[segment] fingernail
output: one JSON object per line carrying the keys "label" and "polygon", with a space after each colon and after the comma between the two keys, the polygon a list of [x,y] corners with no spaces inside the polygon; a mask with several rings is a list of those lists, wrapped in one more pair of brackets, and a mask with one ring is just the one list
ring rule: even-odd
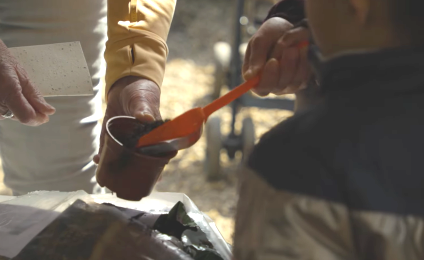
{"label": "fingernail", "polygon": [[56,109],[52,106],[46,102],[44,103],[46,107],[49,111],[46,112],[50,115],[51,115],[55,113],[56,111]]}
{"label": "fingernail", "polygon": [[280,42],[280,46],[284,47],[285,48],[290,47],[291,44],[289,44],[291,43],[285,40],[281,40]]}
{"label": "fingernail", "polygon": [[247,70],[248,71],[244,74],[244,78],[247,80],[251,78],[252,76],[252,70],[251,69]]}
{"label": "fingernail", "polygon": [[135,117],[139,120],[143,122],[154,122],[155,120],[154,116],[149,113],[145,112],[142,112],[138,113]]}
{"label": "fingernail", "polygon": [[253,89],[253,92],[257,95],[261,97],[262,97],[266,96],[270,93],[262,90],[264,89],[258,88],[257,87]]}
{"label": "fingernail", "polygon": [[56,111],[55,108],[52,108],[51,110],[47,112],[48,115],[52,115],[55,114]]}
{"label": "fingernail", "polygon": [[277,59],[273,58],[271,58],[267,63],[268,67],[270,65],[278,65],[279,63],[279,61]]}

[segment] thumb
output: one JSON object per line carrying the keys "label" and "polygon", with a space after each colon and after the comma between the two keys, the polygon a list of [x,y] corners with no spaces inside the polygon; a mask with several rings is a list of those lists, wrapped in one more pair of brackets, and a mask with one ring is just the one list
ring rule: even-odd
{"label": "thumb", "polygon": [[155,117],[150,113],[147,111],[138,111],[133,114],[133,115],[135,118],[141,122],[146,123],[148,123],[156,121]]}
{"label": "thumb", "polygon": [[161,119],[159,108],[160,100],[160,90],[158,86],[154,83],[150,81],[139,81],[128,86],[124,89],[121,95],[122,99],[122,103],[124,106],[125,113],[136,118],[142,122],[152,122]]}

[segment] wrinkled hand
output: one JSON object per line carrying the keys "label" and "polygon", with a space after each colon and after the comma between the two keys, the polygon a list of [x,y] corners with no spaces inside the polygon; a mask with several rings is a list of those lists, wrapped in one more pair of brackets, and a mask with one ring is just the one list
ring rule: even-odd
{"label": "wrinkled hand", "polygon": [[265,96],[271,93],[279,95],[284,94],[295,93],[305,87],[311,73],[307,58],[307,48],[299,49],[296,45],[302,42],[309,40],[309,30],[302,27],[293,29],[293,25],[284,19],[276,17],[270,19],[263,24],[249,42],[243,66],[243,75],[246,80],[250,79],[261,73],[261,81],[253,91],[260,96]]}
{"label": "wrinkled hand", "polygon": [[100,137],[100,147],[99,154],[94,157],[94,162],[98,164],[100,160],[105,132],[105,126],[108,120],[113,117],[125,115],[128,116],[132,116],[143,122],[152,122],[161,119],[159,108],[160,104],[160,88],[152,81],[138,77],[132,76],[128,76],[117,81],[112,87],[108,94],[108,101]]}
{"label": "wrinkled hand", "polygon": [[[9,110],[14,114],[13,120],[17,120],[23,124],[31,126],[37,126],[49,121],[49,115],[53,115],[56,109],[47,103],[37,88],[31,83],[25,70],[17,61],[10,52],[4,43],[0,39],[0,114],[3,115]],[[0,120],[5,119],[0,116]]]}

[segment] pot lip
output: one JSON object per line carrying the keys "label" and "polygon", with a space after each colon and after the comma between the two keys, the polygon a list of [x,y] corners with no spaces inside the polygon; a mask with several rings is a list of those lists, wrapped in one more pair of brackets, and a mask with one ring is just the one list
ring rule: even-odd
{"label": "pot lip", "polygon": [[118,140],[112,135],[109,129],[109,127],[110,123],[114,120],[121,119],[127,119],[139,122],[135,117],[129,116],[117,116],[110,118],[107,122],[105,127],[107,132],[108,136],[119,145],[123,149],[131,153],[136,156],[144,158],[149,158],[157,160],[168,160],[174,157],[176,155],[171,156],[159,157],[149,155],[140,153],[136,151],[129,149],[126,147]]}
{"label": "pot lip", "polygon": [[127,116],[117,116],[110,118],[107,122],[105,127],[108,135],[116,142],[121,146],[124,148],[129,150],[128,148],[124,146],[121,142],[114,137],[115,136],[111,134],[109,127],[110,123],[114,120],[119,119],[127,119],[136,120],[136,118],[135,117]]}

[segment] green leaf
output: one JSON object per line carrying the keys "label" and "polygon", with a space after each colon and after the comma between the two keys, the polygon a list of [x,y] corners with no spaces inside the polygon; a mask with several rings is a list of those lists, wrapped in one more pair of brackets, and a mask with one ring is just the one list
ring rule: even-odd
{"label": "green leaf", "polygon": [[187,212],[183,203],[182,202],[178,202],[169,213],[170,218],[174,218],[179,222],[185,226],[193,227],[197,227],[197,225],[193,219],[188,216]]}
{"label": "green leaf", "polygon": [[197,231],[198,228],[194,220],[189,217],[187,213],[184,205],[182,202],[178,202],[171,210],[168,214],[163,214],[158,218],[153,227],[153,228],[164,234],[170,235],[175,237],[181,240],[182,238],[182,234],[185,230],[189,229],[195,231]]}
{"label": "green leaf", "polygon": [[163,234],[174,237],[182,241],[183,232],[187,230],[191,230],[184,233],[189,242],[185,243],[184,251],[190,255],[196,260],[224,260],[213,248],[213,244],[208,241],[206,234],[200,229],[192,218],[190,218],[182,202],[178,202],[171,210],[168,214],[161,214],[152,228]]}
{"label": "green leaf", "polygon": [[184,251],[190,255],[195,260],[223,260],[223,258],[217,253],[214,250],[196,246],[192,245],[190,246],[186,246],[184,249]]}

